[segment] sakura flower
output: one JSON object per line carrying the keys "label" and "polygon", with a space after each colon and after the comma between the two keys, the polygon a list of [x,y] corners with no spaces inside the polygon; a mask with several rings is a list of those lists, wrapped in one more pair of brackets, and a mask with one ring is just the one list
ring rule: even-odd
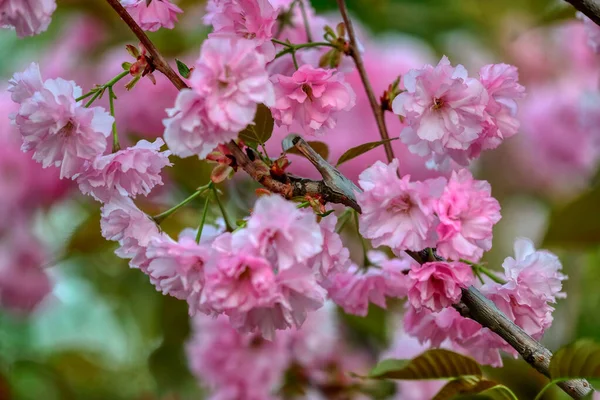
{"label": "sakura flower", "polygon": [[408,286],[408,278],[400,271],[408,269],[410,264],[401,263],[390,261],[380,252],[373,251],[368,254],[369,260],[378,262],[379,268],[361,268],[353,263],[347,271],[336,273],[331,278],[331,282],[328,286],[328,292],[331,299],[347,313],[362,316],[367,316],[369,303],[372,303],[382,308],[386,308],[386,297],[406,297]]}
{"label": "sakura flower", "polygon": [[96,158],[91,165],[77,180],[81,191],[85,194],[90,194],[99,201],[108,201],[115,191],[122,196],[130,196],[134,198],[139,194],[148,195],[155,185],[162,185],[162,179],[160,173],[163,167],[172,165],[168,158],[170,151],[160,152],[160,148],[165,142],[159,138],[153,143],[141,139],[135,146]]}
{"label": "sakura flower", "polygon": [[359,175],[359,183],[364,192],[357,194],[357,200],[362,209],[362,213],[359,218],[360,226],[360,232],[364,237],[372,240],[375,247],[383,245],[389,246],[397,254],[404,250],[418,251],[435,244],[435,229],[436,218],[434,214],[434,195],[441,191],[443,180],[429,180],[421,182],[410,182],[410,176],[406,175],[402,178],[397,177],[398,160],[394,160],[388,165],[378,161]]}
{"label": "sakura flower", "polygon": [[[60,177],[77,177],[83,170],[85,163],[103,153],[106,147],[106,139],[110,134],[114,118],[100,107],[86,108],[74,100],[82,94],[81,88],[76,86],[74,82],[59,78],[46,80],[40,90],[35,92],[31,97],[23,101],[19,110],[14,119],[23,140],[22,151],[34,150],[33,159],[42,163],[44,168],[52,165],[61,167]],[[22,88],[30,86],[29,74],[25,73],[19,76],[15,76],[11,82],[13,93],[18,99],[22,99]]]}
{"label": "sakura flower", "polygon": [[408,292],[408,299],[411,305],[418,310],[423,307],[430,309],[432,311],[439,311],[459,301],[461,296],[461,289],[470,285],[473,280],[473,275],[470,267],[464,263],[456,262],[431,262],[411,268],[408,276],[412,282],[411,286]]}
{"label": "sakura flower", "polygon": [[335,114],[341,111],[348,111],[355,105],[356,97],[354,92],[350,86],[344,82],[343,77],[333,69],[327,70],[313,67],[308,64],[304,64],[290,77],[282,75],[274,75],[271,79],[275,85],[276,97],[275,105],[272,109],[273,117],[279,126],[284,125],[289,126],[296,120],[308,135],[322,134],[325,128],[333,129],[336,124]]}
{"label": "sakura flower", "polygon": [[212,398],[227,399],[269,399],[271,394],[279,385],[290,362],[289,341],[287,335],[277,335],[275,339],[271,341],[266,340],[255,334],[242,334],[233,329],[225,317],[212,318],[198,314],[193,320],[193,331],[192,336],[186,346],[187,357],[192,373],[211,390]]}
{"label": "sakura flower", "polygon": [[458,172],[454,171],[436,206],[436,211],[440,221],[437,230],[439,237],[437,245],[437,250],[440,255],[448,259],[457,260],[464,258],[476,262],[482,257],[484,251],[490,250],[492,245],[492,227],[501,219],[500,206],[497,200],[491,197],[491,187],[487,181],[475,181],[468,170],[463,169]]}
{"label": "sakura flower", "polygon": [[147,0],[121,0],[121,3],[132,17],[140,26],[144,30],[154,32],[161,28],[173,29],[178,19],[177,14],[184,12],[179,7],[167,0],[151,0],[149,4]]}
{"label": "sakura flower", "polygon": [[333,213],[321,219],[319,225],[323,239],[323,251],[311,258],[307,263],[315,272],[320,280],[325,279],[330,273],[338,271],[343,271],[350,266],[349,251],[343,244],[340,235],[335,231],[337,222],[337,217]]}
{"label": "sakura flower", "polygon": [[206,110],[209,120],[215,125],[222,129],[236,134],[252,122],[257,109],[257,103],[272,105],[274,101],[274,93],[265,66],[265,60],[255,49],[252,42],[248,40],[225,37],[215,37],[204,41],[199,58],[190,79],[192,88],[204,98]]}
{"label": "sakura flower", "polygon": [[159,235],[159,229],[153,220],[136,206],[130,198],[117,195],[114,195],[101,209],[101,216],[100,223],[102,235],[105,239],[119,242],[121,246],[115,253],[122,258],[130,258],[135,256],[139,250],[145,251],[151,239]]}
{"label": "sakura flower", "polygon": [[448,59],[444,56],[435,68],[429,64],[419,70],[411,70],[402,78],[406,90],[395,97],[392,104],[393,112],[405,118],[409,126],[403,130],[400,136],[402,141],[408,144],[411,151],[422,156],[427,156],[432,154],[445,157],[448,150],[465,150],[481,135],[486,117],[484,112],[488,102],[488,93],[482,84],[476,79],[468,78],[466,69],[461,65],[452,68]]}
{"label": "sakura flower", "polygon": [[35,92],[42,90],[44,85],[38,64],[32,62],[24,72],[16,72],[9,81],[9,85],[8,92],[11,92],[11,97],[14,102],[20,104],[33,96]]}
{"label": "sakura flower", "polygon": [[270,306],[278,293],[276,283],[276,277],[273,268],[265,259],[246,253],[241,253],[236,255],[220,257],[213,269],[206,273],[206,283],[204,291],[205,300],[217,311],[224,312],[230,311],[247,312],[257,307]]}
{"label": "sakura flower", "polygon": [[207,9],[209,13],[205,18],[205,22],[209,21],[213,26],[215,32],[208,37],[232,35],[251,40],[268,61],[272,60],[275,55],[275,48],[271,41],[274,33],[274,28],[276,24],[278,13],[268,0],[210,0],[207,5]]}
{"label": "sakura flower", "polygon": [[296,263],[304,263],[321,252],[323,248],[323,235],[316,221],[316,217],[313,212],[306,209],[298,209],[295,204],[277,195],[260,196],[257,201],[252,214],[248,220],[246,229],[233,234],[232,244],[238,252],[250,246],[256,249],[257,253],[269,260],[279,271],[293,267]]}
{"label": "sakura flower", "polygon": [[51,17],[56,8],[56,0],[0,0],[0,27],[14,27],[18,37],[33,36],[45,31],[51,22]]}
{"label": "sakura flower", "polygon": [[582,13],[578,11],[576,14],[577,18],[583,21],[584,27],[586,32],[588,36],[588,45],[592,48],[595,53],[600,53],[600,28],[597,24]]}

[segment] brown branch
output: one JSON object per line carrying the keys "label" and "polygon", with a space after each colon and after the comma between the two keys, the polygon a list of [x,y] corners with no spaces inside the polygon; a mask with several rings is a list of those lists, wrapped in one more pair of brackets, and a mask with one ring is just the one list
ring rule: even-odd
{"label": "brown branch", "polygon": [[150,55],[151,59],[150,61],[154,67],[168,78],[178,90],[179,90],[189,87],[171,67],[149,38],[121,4],[119,0],[106,0],[109,4],[117,13],[139,40]]}
{"label": "brown branch", "polygon": [[569,3],[575,8],[581,12],[597,24],[600,25],[600,3],[596,0],[565,0]]}
{"label": "brown branch", "polygon": [[359,51],[356,36],[352,22],[349,17],[345,2],[344,0],[337,0],[338,6],[348,33],[350,41],[350,55],[353,59],[355,63],[360,76],[372,109],[374,114],[380,135],[383,140],[388,140],[384,144],[387,161],[390,162],[394,159],[393,149],[389,140],[389,136],[385,122],[383,110],[378,102],[371,84],[368,77],[362,58]]}
{"label": "brown branch", "polygon": [[[289,183],[284,183],[260,173],[250,159],[235,142],[231,141],[226,145],[239,165],[255,180],[270,190],[287,198],[307,195],[320,195],[326,201],[344,204],[351,207],[355,197],[354,191],[359,189],[344,182],[345,177],[325,161],[312,155],[314,164],[324,176],[324,180],[317,181],[289,176]],[[462,299],[455,307],[464,316],[472,319],[496,333],[520,353],[526,361],[545,376],[549,377],[548,369],[552,353],[511,321],[473,286],[463,290]],[[136,35],[149,52],[157,70],[165,74],[178,89],[188,88],[186,84],[171,68],[150,40],[117,0],[107,0]],[[388,138],[383,116],[378,106],[369,83],[358,51],[353,50],[354,58],[364,83],[383,138]],[[586,380],[572,380],[557,384],[574,399],[580,399],[592,390]],[[353,29],[348,17],[343,0],[338,0],[351,40],[352,47],[356,50],[356,41]],[[308,151],[301,142],[291,138],[293,144],[304,154]],[[420,264],[428,257],[424,254],[409,252]],[[386,155],[392,160],[391,148],[386,147]],[[360,208],[353,207],[360,212]]]}

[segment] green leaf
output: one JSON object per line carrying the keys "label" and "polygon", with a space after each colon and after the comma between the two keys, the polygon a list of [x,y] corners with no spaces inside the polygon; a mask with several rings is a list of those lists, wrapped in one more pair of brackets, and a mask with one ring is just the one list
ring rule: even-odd
{"label": "green leaf", "polygon": [[268,107],[262,104],[259,104],[257,110],[253,123],[249,125],[239,134],[239,138],[249,145],[254,144],[264,144],[271,137],[274,126],[274,120]]}
{"label": "green leaf", "polygon": [[584,378],[589,380],[600,379],[600,345],[588,339],[584,339],[562,348],[555,353],[551,360],[549,369],[551,380],[563,380],[577,378]]}
{"label": "green leaf", "polygon": [[[308,145],[324,159],[327,160],[327,159],[329,155],[329,150],[328,145],[324,143],[319,141],[307,141]],[[302,155],[303,154],[299,151],[298,151],[296,147],[291,147],[287,152],[287,153],[292,154]]]}
{"label": "green leaf", "polygon": [[340,307],[339,312],[340,319],[349,329],[349,335],[351,340],[361,345],[374,347],[372,346],[387,347],[388,343],[387,326],[387,315],[385,310],[370,302],[367,316],[363,317],[345,313]]}
{"label": "green leaf", "polygon": [[176,62],[179,73],[183,78],[189,78],[190,74],[190,68],[184,63],[178,59],[176,59]]}
{"label": "green leaf", "polygon": [[476,399],[507,400],[518,400],[515,394],[508,388],[493,381],[474,376],[464,376],[450,381],[437,393],[433,400],[466,399]]}
{"label": "green leaf", "polygon": [[391,138],[389,139],[366,143],[352,148],[346,151],[338,160],[336,166],[338,166],[369,151],[374,149],[383,144],[397,139],[398,138]]}
{"label": "green leaf", "polygon": [[457,378],[463,376],[473,376],[478,377],[482,375],[481,369],[478,363],[473,359],[451,351],[443,349],[433,349],[425,352],[411,360],[386,359],[382,361],[372,369],[369,375],[370,378],[385,379],[416,380]]}
{"label": "green leaf", "polygon": [[567,205],[552,211],[549,221],[549,225],[543,243],[543,247],[550,246],[557,246],[578,249],[597,246],[600,241],[600,218],[590,218],[590,216],[596,214],[600,200],[600,184],[598,186],[585,193]]}

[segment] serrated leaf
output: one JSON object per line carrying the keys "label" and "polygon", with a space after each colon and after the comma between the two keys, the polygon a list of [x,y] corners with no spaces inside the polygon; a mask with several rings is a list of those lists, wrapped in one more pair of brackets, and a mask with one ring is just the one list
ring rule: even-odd
{"label": "serrated leaf", "polygon": [[190,74],[190,68],[184,63],[178,59],[174,60],[176,61],[177,67],[180,75],[185,78],[189,78]]}
{"label": "serrated leaf", "polygon": [[398,138],[391,138],[389,139],[366,143],[360,145],[352,148],[348,150],[344,153],[342,155],[338,160],[336,166],[338,166],[345,162],[355,158],[386,143]]}
{"label": "serrated leaf", "polygon": [[[324,159],[327,160],[329,155],[329,150],[328,145],[324,143],[319,141],[307,141],[308,145]],[[302,155],[302,153],[295,147],[291,147],[287,152],[287,153],[292,154]]]}
{"label": "serrated leaf", "polygon": [[553,210],[549,219],[549,225],[543,243],[543,247],[552,246],[557,246],[578,249],[595,246],[600,242],[600,218],[590,218],[590,215],[595,215],[600,201],[600,184],[598,186],[582,195],[570,203],[558,209]]}
{"label": "serrated leaf", "polygon": [[578,378],[584,378],[589,380],[600,379],[600,344],[588,339],[584,339],[562,348],[555,353],[551,360],[549,369],[551,380],[562,380]]}
{"label": "serrated leaf", "polygon": [[259,104],[257,110],[253,123],[249,125],[239,134],[239,138],[248,144],[264,144],[271,137],[274,126],[274,121],[270,109],[266,106],[262,104]]}
{"label": "serrated leaf", "polygon": [[446,379],[455,378],[463,376],[474,376],[478,377],[482,375],[481,369],[478,363],[473,359],[451,351],[443,349],[433,349],[425,352],[411,360],[386,359],[380,362],[372,369],[369,375],[370,378],[383,379],[417,380],[438,379]]}
{"label": "serrated leaf", "polygon": [[508,388],[493,381],[474,376],[464,376],[450,381],[437,393],[433,400],[468,399],[514,400],[518,400],[515,394]]}

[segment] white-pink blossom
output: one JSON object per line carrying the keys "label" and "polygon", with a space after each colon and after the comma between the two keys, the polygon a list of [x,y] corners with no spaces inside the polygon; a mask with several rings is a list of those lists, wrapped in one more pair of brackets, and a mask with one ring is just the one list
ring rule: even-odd
{"label": "white-pink blossom", "polygon": [[364,237],[372,240],[375,247],[383,245],[389,246],[397,254],[405,250],[418,251],[435,245],[435,225],[437,221],[434,214],[435,196],[440,194],[444,179],[415,182],[410,182],[410,176],[398,177],[398,160],[394,160],[388,165],[378,161],[360,174],[359,183],[364,192],[357,194],[357,200],[362,209],[362,213],[359,218],[360,224],[360,232]]}
{"label": "white-pink blossom", "polygon": [[129,196],[134,198],[138,195],[148,195],[154,186],[162,184],[161,171],[163,167],[173,165],[168,161],[169,151],[160,152],[160,148],[165,142],[159,138],[152,143],[141,139],[135,146],[96,158],[82,175],[78,177],[77,182],[82,193],[91,195],[96,199],[103,202],[108,201],[116,192],[122,196]]}
{"label": "white-pink blossom", "polygon": [[439,311],[456,303],[461,299],[461,289],[471,285],[473,278],[473,274],[470,266],[460,262],[429,262],[422,265],[416,265],[412,267],[408,275],[411,282],[410,288],[408,292],[408,300],[413,307],[418,310],[424,307],[434,311]]}
{"label": "white-pink blossom", "polygon": [[33,96],[35,92],[42,90],[44,85],[38,63],[33,62],[22,72],[16,72],[9,81],[9,85],[8,92],[11,92],[11,97],[14,102],[20,104]]}
{"label": "white-pink blossom", "polygon": [[128,12],[143,30],[154,32],[161,28],[173,29],[178,19],[177,14],[184,12],[169,0],[152,0],[149,4],[147,0],[121,0],[122,4]]}
{"label": "white-pink blossom", "polygon": [[336,114],[341,111],[348,111],[355,105],[356,96],[353,90],[344,80],[342,75],[333,69],[315,68],[308,64],[304,64],[290,76],[274,75],[271,79],[275,86],[276,100],[275,105],[272,109],[273,116],[278,125],[290,126],[295,121],[310,135],[322,134],[326,128],[331,129],[336,126]]}
{"label": "white-pink blossom", "polygon": [[72,81],[66,81],[60,78],[46,80],[41,88],[23,101],[24,94],[37,86],[37,76],[31,80],[34,74],[31,65],[26,73],[15,75],[11,81],[13,96],[22,101],[19,110],[14,119],[23,140],[22,151],[34,150],[33,159],[42,163],[44,168],[52,165],[61,167],[60,177],[75,178],[82,172],[85,164],[104,152],[107,145],[106,139],[110,134],[114,118],[100,107],[86,108],[75,99],[82,94],[81,88]]}
{"label": "white-pink blossom", "polygon": [[56,0],[0,0],[0,27],[13,27],[19,37],[33,36],[45,31],[50,24],[52,15],[56,8]]}
{"label": "white-pink blossom", "polygon": [[487,181],[475,181],[468,170],[464,169],[458,172],[454,171],[436,205],[436,212],[440,222],[436,229],[439,237],[436,247],[439,254],[447,259],[458,260],[462,258],[477,262],[482,256],[484,251],[490,250],[492,246],[492,228],[501,219],[500,206],[497,200],[491,196],[491,187]]}

